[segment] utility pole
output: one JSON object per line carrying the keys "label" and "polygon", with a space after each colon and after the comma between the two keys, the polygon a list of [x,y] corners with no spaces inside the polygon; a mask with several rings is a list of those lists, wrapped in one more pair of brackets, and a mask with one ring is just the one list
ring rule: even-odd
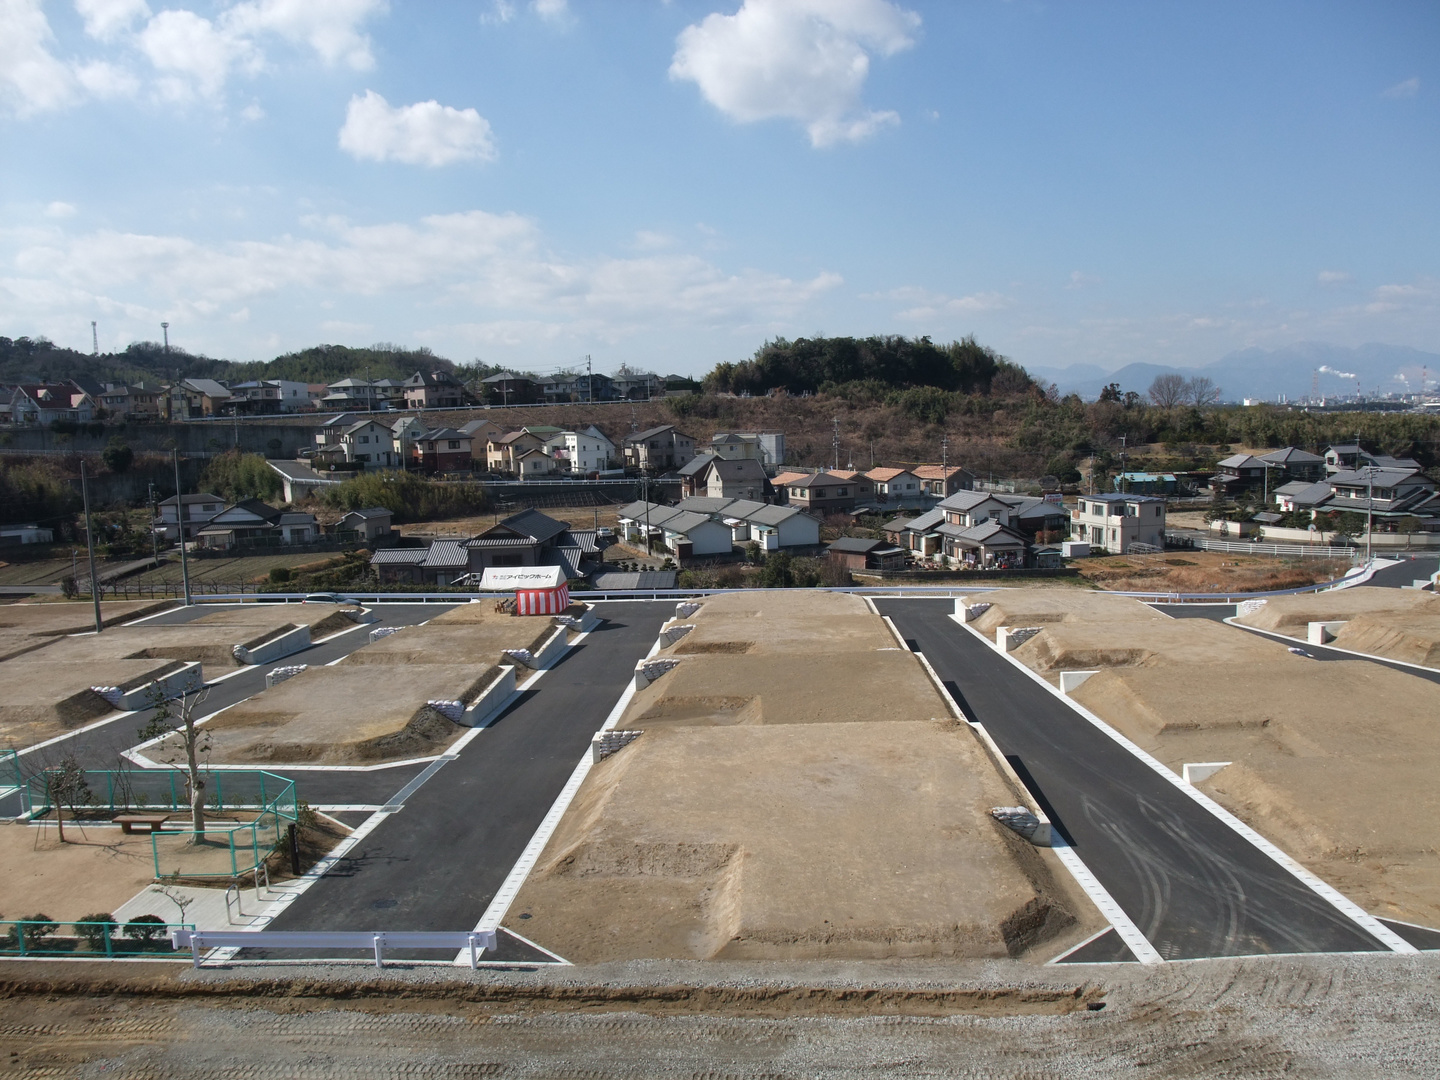
{"label": "utility pole", "polygon": [[103,625],[100,602],[99,587],[96,569],[87,474],[86,464],[82,457],[81,466],[81,474],[90,580],[90,588],[94,610],[95,630],[98,635],[102,631]]}
{"label": "utility pole", "polygon": [[593,366],[591,357],[588,353],[586,357],[587,371],[587,387],[588,403],[594,404],[593,379]]}
{"label": "utility pole", "polygon": [[1128,480],[1126,473],[1126,454],[1128,433],[1120,435],[1121,447],[1121,460],[1120,487],[1121,493],[1125,493]]}
{"label": "utility pole", "polygon": [[832,438],[832,442],[834,454],[834,469],[838,472],[839,464],[839,444],[838,440],[840,419],[837,416],[834,420],[834,433]]}
{"label": "utility pole", "polygon": [[1373,488],[1374,466],[1366,466],[1367,480],[1367,513],[1366,536],[1366,560],[1368,565],[1373,557],[1372,545],[1373,525]]}
{"label": "utility pole", "polygon": [[183,498],[178,460],[178,448],[172,451],[172,459],[174,467],[176,494],[177,527],[181,557],[184,603],[186,607],[191,606],[191,595],[190,580],[188,574],[188,562],[185,544]]}
{"label": "utility pole", "polygon": [[158,568],[158,540],[155,534],[154,521],[157,515],[156,510],[154,486],[153,482],[147,484],[149,505],[151,516],[151,521],[150,530],[152,538],[152,554]]}
{"label": "utility pole", "polygon": [[[942,474],[948,474],[948,432],[942,436],[941,446],[942,450]],[[942,480],[945,478],[942,475]]]}

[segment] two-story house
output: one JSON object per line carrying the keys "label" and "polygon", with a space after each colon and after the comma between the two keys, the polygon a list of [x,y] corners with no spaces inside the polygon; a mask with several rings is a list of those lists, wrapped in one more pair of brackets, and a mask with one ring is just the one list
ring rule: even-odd
{"label": "two-story house", "polygon": [[184,511],[177,513],[177,499],[173,496],[157,503],[157,516],[152,523],[152,528],[165,540],[172,542],[177,540],[180,532],[178,525],[183,515],[184,534],[187,539],[193,539],[199,530],[224,509],[224,502],[220,496],[210,493],[197,493],[183,496],[180,501]]}
{"label": "two-story house", "polygon": [[1374,519],[1376,531],[1392,531],[1401,519],[1409,517],[1424,519],[1440,515],[1440,500],[1435,483],[1417,469],[1366,466],[1356,470],[1336,473],[1329,478],[1331,497],[1324,505],[1325,512],[1352,512],[1366,515]]}
{"label": "two-story house", "polygon": [[487,456],[490,443],[505,433],[505,429],[502,425],[491,420],[482,418],[469,421],[458,429],[472,439],[472,456],[476,468],[482,470],[487,468]]}
{"label": "two-story house", "polygon": [[160,419],[163,411],[161,390],[142,385],[108,384],[99,399],[101,407],[114,418],[130,421],[148,421]]}
{"label": "two-story house", "polygon": [[1132,544],[1139,543],[1158,549],[1163,549],[1166,512],[1165,500],[1158,497],[1128,494],[1108,493],[1081,496],[1070,516],[1071,539],[1116,553],[1128,552]]}
{"label": "two-story house", "polygon": [[710,452],[726,459],[751,458],[759,459],[769,470],[777,469],[784,463],[785,451],[785,437],[781,432],[718,432],[711,437]]}
{"label": "two-story house", "polygon": [[521,405],[534,403],[538,397],[538,388],[534,380],[529,377],[506,371],[494,374],[480,380],[480,386],[486,403],[492,405]]}
{"label": "two-story house", "polygon": [[1210,484],[1213,491],[1232,496],[1244,491],[1260,491],[1268,486],[1267,469],[1277,475],[1283,471],[1273,463],[1248,454],[1236,454],[1218,462]]}
{"label": "two-story house", "polygon": [[865,474],[874,484],[876,497],[886,503],[915,505],[920,502],[925,493],[920,479],[911,471],[897,468],[885,467],[879,467],[868,470]]}
{"label": "two-story house", "polygon": [[472,459],[470,437],[453,428],[439,428],[424,432],[416,441],[419,458],[418,465],[421,470],[428,473],[454,473],[470,471]]}
{"label": "two-story house", "polygon": [[395,449],[394,433],[391,426],[378,419],[361,419],[340,432],[339,442],[347,461],[360,464],[366,469],[400,468],[405,463]]}
{"label": "two-story house", "polygon": [[1288,446],[1260,456],[1261,460],[1279,468],[1279,473],[1271,477],[1271,486],[1298,481],[1316,482],[1324,479],[1326,475],[1326,465],[1324,457],[1293,447]]}
{"label": "two-story house", "polygon": [[580,476],[609,469],[612,464],[616,448],[614,443],[597,428],[592,425],[580,431],[560,431],[546,440],[545,447],[555,461],[559,471]]}
{"label": "two-story house", "polygon": [[828,514],[849,512],[856,504],[856,487],[854,482],[832,473],[818,472],[789,481],[786,486],[789,504],[815,516],[822,517]]}
{"label": "two-story house", "polygon": [[417,371],[403,383],[405,407],[412,409],[443,408],[460,408],[465,402],[464,386],[451,374],[444,370],[429,372]]}
{"label": "two-story house", "polygon": [[961,490],[973,490],[975,479],[974,474],[961,467],[937,465],[919,465],[910,470],[924,486],[927,494],[938,499],[944,499]]}
{"label": "two-story house", "polygon": [[165,399],[168,419],[198,418],[220,415],[226,412],[232,404],[230,390],[216,380],[201,378],[190,378],[181,381],[167,388]]}
{"label": "two-story house", "polygon": [[486,465],[489,471],[518,475],[520,471],[520,458],[533,451],[543,451],[545,441],[548,436],[536,433],[522,428],[491,439],[487,444]]}
{"label": "two-story house", "polygon": [[393,446],[403,468],[418,468],[420,464],[418,441],[428,428],[417,417],[405,417],[394,422],[391,427]]}
{"label": "two-story house", "polygon": [[73,382],[50,384],[21,384],[14,389],[11,400],[11,421],[17,424],[47,424],[57,421],[88,422],[95,416],[96,402],[90,395]]}
{"label": "two-story house", "polygon": [[209,548],[228,549],[238,547],[273,547],[314,542],[320,535],[318,523],[312,514],[296,511],[283,511],[255,499],[246,499],[225,508],[209,520],[196,534],[200,545]]}
{"label": "two-story house", "polygon": [[695,440],[679,431],[672,425],[663,425],[629,435],[623,440],[625,465],[649,473],[660,473],[679,468],[695,458]]}

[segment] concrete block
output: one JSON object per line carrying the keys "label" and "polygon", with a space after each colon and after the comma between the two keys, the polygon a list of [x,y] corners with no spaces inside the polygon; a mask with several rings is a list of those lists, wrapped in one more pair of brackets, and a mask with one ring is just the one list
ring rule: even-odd
{"label": "concrete block", "polygon": [[1182,768],[1182,777],[1185,783],[1193,785],[1210,777],[1232,762],[1221,762],[1185,763]]}
{"label": "concrete block", "polygon": [[431,700],[426,702],[427,706],[433,709],[453,722],[459,723],[464,715],[465,707],[464,702],[452,700]]}
{"label": "concrete block", "polygon": [[243,664],[255,665],[271,663],[309,647],[311,642],[309,625],[293,625],[282,630],[267,640],[252,646],[237,645],[232,648],[232,653],[237,661]]}
{"label": "concrete block", "polygon": [[368,632],[369,642],[373,643],[385,637],[392,635],[401,631],[405,627],[379,627]]}
{"label": "concrete block", "polygon": [[554,625],[566,627],[571,632],[583,633],[593,630],[602,621],[595,614],[592,606],[586,606],[579,616],[567,615],[553,616]]}
{"label": "concrete block", "polygon": [[341,613],[355,623],[361,625],[368,625],[379,621],[379,617],[368,609],[362,608],[355,609],[342,609]]}
{"label": "concrete block", "polygon": [[201,689],[204,685],[201,663],[189,662],[158,679],[130,688],[107,686],[97,686],[90,688],[115,708],[126,711],[133,711],[152,707],[156,699],[170,700]]}
{"label": "concrete block", "polygon": [[533,651],[526,649],[502,649],[502,656],[511,660],[521,666],[534,670],[543,670],[556,661],[569,647],[567,636],[569,629],[565,625],[556,626],[551,634],[539,648]]}
{"label": "concrete block", "polygon": [[960,617],[961,621],[966,623],[973,622],[991,608],[992,604],[985,602],[971,605],[967,604],[964,597],[956,597],[954,608],[954,614]]}
{"label": "concrete block", "polygon": [[1012,651],[1041,632],[1042,627],[999,627],[996,631],[997,646],[1003,651]]}
{"label": "concrete block", "polygon": [[688,618],[696,613],[702,607],[701,603],[690,601],[677,602],[675,618],[680,619]]}
{"label": "concrete block", "polygon": [[1094,675],[1098,674],[1098,671],[1066,671],[1060,673],[1059,682],[1061,692],[1067,694],[1077,688]]}
{"label": "concrete block", "polygon": [[1035,813],[1024,807],[1015,806],[1011,807],[993,807],[990,812],[995,819],[1036,846],[1046,847],[1051,846],[1052,832],[1050,823],[1041,820]]}
{"label": "concrete block", "polygon": [[674,658],[655,658],[653,659],[643,659],[637,662],[634,675],[634,686],[637,691],[643,689],[664,674],[680,664],[681,660]]}
{"label": "concrete block", "polygon": [[673,646],[685,636],[696,628],[693,624],[671,625],[662,629],[659,635],[665,647]]}
{"label": "concrete block", "polygon": [[471,702],[467,705],[457,722],[468,727],[482,727],[493,716],[507,706],[516,693],[516,667],[504,664],[500,670],[500,674]]}
{"label": "concrete block", "polygon": [[592,762],[598,762],[614,754],[644,733],[642,730],[612,730],[599,733],[592,739],[591,748]]}
{"label": "concrete block", "polygon": [[1243,616],[1248,615],[1257,611],[1262,607],[1267,604],[1268,600],[1264,598],[1241,601],[1237,605],[1237,616]]}
{"label": "concrete block", "polygon": [[267,673],[265,680],[267,689],[272,687],[307,670],[308,665],[302,664],[278,667]]}
{"label": "concrete block", "polygon": [[1340,627],[1346,624],[1348,620],[1310,622],[1307,626],[1307,643],[1314,645],[1323,645],[1333,640],[1336,636]]}

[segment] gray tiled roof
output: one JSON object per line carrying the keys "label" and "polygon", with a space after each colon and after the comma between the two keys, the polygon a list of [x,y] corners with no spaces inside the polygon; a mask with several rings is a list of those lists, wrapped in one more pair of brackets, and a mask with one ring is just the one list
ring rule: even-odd
{"label": "gray tiled roof", "polygon": [[441,568],[448,569],[469,567],[468,556],[460,541],[446,540],[436,540],[429,548],[425,558],[419,565],[428,568]]}
{"label": "gray tiled roof", "polygon": [[373,565],[418,565],[424,562],[428,554],[429,548],[391,548],[376,550],[369,561]]}

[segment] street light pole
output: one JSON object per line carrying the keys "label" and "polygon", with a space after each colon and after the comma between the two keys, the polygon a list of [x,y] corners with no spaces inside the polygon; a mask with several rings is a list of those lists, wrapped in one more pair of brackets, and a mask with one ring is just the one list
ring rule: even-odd
{"label": "street light pole", "polygon": [[1367,478],[1367,513],[1366,536],[1366,557],[1367,565],[1372,561],[1373,555],[1372,541],[1373,529],[1373,484],[1374,466],[1366,466]]}
{"label": "street light pole", "polygon": [[184,531],[184,524],[183,497],[178,460],[178,448],[172,450],[172,459],[174,467],[176,494],[177,527],[181,558],[184,601],[185,606],[190,606],[192,601]]}
{"label": "street light pole", "polygon": [[86,464],[82,457],[81,466],[81,474],[90,580],[90,588],[94,610],[95,630],[97,634],[102,631],[103,625],[96,568],[87,474]]}

